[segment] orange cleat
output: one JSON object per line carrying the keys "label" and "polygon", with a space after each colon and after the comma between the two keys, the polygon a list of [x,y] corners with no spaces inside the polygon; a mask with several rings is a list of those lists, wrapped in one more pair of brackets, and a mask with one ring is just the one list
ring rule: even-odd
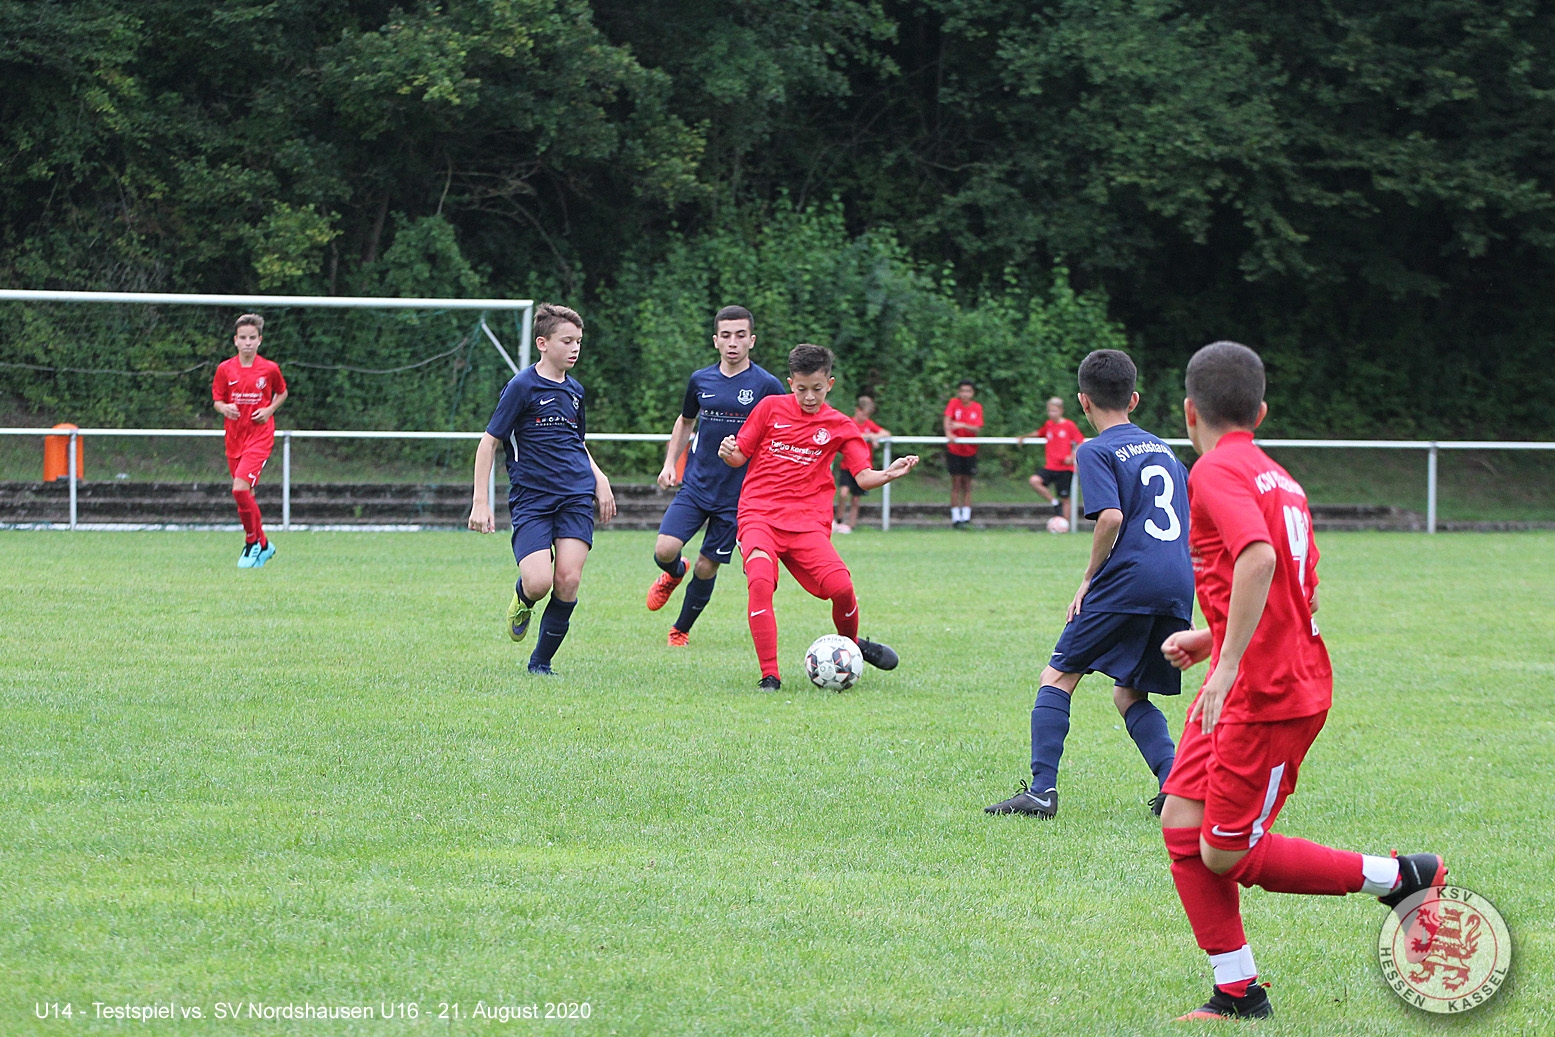
{"label": "orange cleat", "polygon": [[672,627],[668,635],[667,643],[669,647],[687,647],[689,638],[689,633]]}
{"label": "orange cleat", "polygon": [[[650,587],[646,600],[647,608],[651,611],[657,611],[664,607],[675,590],[684,579],[684,574],[680,577],[673,577],[666,573],[661,573]],[[683,567],[685,559],[680,559]]]}

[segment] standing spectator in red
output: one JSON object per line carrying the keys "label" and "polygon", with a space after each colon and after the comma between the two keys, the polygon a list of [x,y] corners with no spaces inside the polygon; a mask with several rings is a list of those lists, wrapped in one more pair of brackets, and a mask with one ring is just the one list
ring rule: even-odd
{"label": "standing spectator in red", "polygon": [[243,314],[235,323],[234,344],[238,354],[217,366],[213,381],[213,408],[225,418],[225,451],[233,480],[232,491],[245,534],[245,547],[237,563],[240,568],[260,568],[276,554],[276,547],[268,541],[262,526],[262,516],[253,491],[274,446],[274,414],[289,396],[278,364],[257,355],[262,341],[263,318],[256,314]]}
{"label": "standing spectator in red", "polygon": [[952,478],[951,501],[951,524],[954,529],[968,528],[971,520],[971,496],[972,484],[977,468],[977,446],[963,441],[977,437],[984,422],[982,405],[975,400],[975,385],[970,379],[963,379],[958,385],[956,394],[947,404],[943,419],[944,434],[950,441],[947,445],[947,471]]}
{"label": "standing spectator in red", "polygon": [[[852,475],[845,466],[838,466],[838,489],[837,516],[833,524],[833,532],[842,535],[850,534],[858,522],[860,500],[868,491],[861,489]],[[857,398],[855,411],[852,418],[872,452],[882,439],[890,438],[891,433],[873,420],[872,416],[876,410],[876,401],[870,395],[861,395]]]}
{"label": "standing spectator in red", "polygon": [[[1075,449],[1086,440],[1077,424],[1064,417],[1064,401],[1056,396],[1047,400],[1047,421],[1033,432],[1017,437],[1017,444],[1022,444],[1026,438],[1045,438],[1045,463],[1030,478],[1030,486],[1052,504],[1054,512],[1073,524],[1072,480],[1076,468]],[[1064,514],[1066,500],[1068,514]]]}

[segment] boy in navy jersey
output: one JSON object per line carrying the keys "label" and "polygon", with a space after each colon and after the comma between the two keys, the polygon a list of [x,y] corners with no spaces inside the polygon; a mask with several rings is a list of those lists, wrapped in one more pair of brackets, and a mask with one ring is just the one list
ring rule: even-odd
{"label": "boy in navy jersey", "polygon": [[1069,727],[1071,694],[1085,673],[1100,672],[1114,679],[1113,701],[1157,783],[1153,809],[1159,814],[1163,797],[1158,792],[1170,772],[1175,751],[1165,717],[1147,696],[1180,694],[1180,674],[1162,655],[1161,646],[1171,634],[1190,628],[1194,576],[1188,549],[1187,472],[1170,447],[1128,420],[1138,401],[1135,364],[1123,351],[1104,349],[1090,353],[1079,367],[1080,406],[1099,435],[1076,448],[1087,516],[1096,519],[1090,562],[1068,609],[1068,620],[1045,670],[1031,716],[1031,784],[1009,799],[984,809],[991,814],[1022,813],[1051,819],[1057,811],[1056,775]]}
{"label": "boy in navy jersey", "polygon": [[[780,380],[748,359],[755,342],[753,315],[742,306],[726,306],[715,315],[713,340],[720,362],[695,371],[689,379],[681,413],[674,425],[658,483],[661,489],[681,486],[662,518],[653,558],[663,572],[647,591],[647,607],[651,611],[662,609],[686,575],[687,563],[680,554],[685,544],[705,523],[706,529],[679,616],[668,633],[668,646],[685,647],[691,628],[710,599],[719,566],[730,561],[735,546],[738,503],[746,467],[728,467],[717,454],[724,437],[737,435],[754,406],[767,396],[787,393]],[[682,475],[676,472],[678,459],[692,441],[695,426],[695,440]]]}
{"label": "boy in navy jersey", "polygon": [[496,531],[489,482],[497,446],[506,452],[513,551],[520,575],[507,616],[508,635],[515,643],[524,639],[537,601],[550,594],[527,670],[532,674],[553,675],[551,660],[567,633],[588,551],[591,547],[596,504],[601,522],[608,522],[617,511],[609,481],[587,452],[584,388],[568,373],[578,360],[583,330],[583,320],[574,310],[546,303],[535,311],[534,329],[540,361],[509,380],[476,453],[470,529],[487,534]]}

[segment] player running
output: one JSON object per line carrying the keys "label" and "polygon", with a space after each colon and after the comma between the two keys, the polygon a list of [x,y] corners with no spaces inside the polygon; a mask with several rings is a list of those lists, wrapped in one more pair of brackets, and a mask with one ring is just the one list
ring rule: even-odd
{"label": "player running", "polygon": [[264,532],[261,513],[253,491],[274,447],[274,415],[289,395],[279,365],[257,354],[262,341],[263,318],[256,314],[242,314],[235,322],[234,345],[238,353],[216,367],[212,388],[214,409],[225,418],[225,453],[232,478],[232,492],[245,534],[245,546],[237,562],[239,568],[259,568],[274,557],[276,549]]}
{"label": "player running", "polygon": [[539,361],[510,379],[477,448],[469,529],[484,533],[496,531],[489,482],[498,445],[506,454],[513,552],[520,574],[507,615],[507,632],[515,643],[524,640],[537,602],[549,594],[527,672],[554,677],[551,661],[566,636],[577,600],[581,574],[592,542],[596,505],[601,523],[608,523],[617,511],[609,480],[594,462],[585,445],[586,427],[584,388],[569,373],[579,358],[584,322],[573,309],[545,303],[535,310],[534,325]]}
{"label": "player running", "polygon": [[[1253,443],[1253,432],[1267,413],[1264,366],[1255,351],[1228,341],[1200,348],[1187,366],[1184,410],[1189,436],[1200,457],[1189,477],[1192,546],[1198,598],[1209,628],[1173,634],[1163,647],[1164,656],[1182,670],[1208,657],[1210,671],[1188,715],[1176,762],[1167,781],[1163,828],[1173,879],[1199,946],[1208,954],[1215,981],[1211,999],[1180,1019],[1260,1018],[1273,1014],[1241,923],[1238,884],[1277,892],[1340,896],[1358,891],[1376,896],[1410,922],[1411,895],[1444,885],[1447,870],[1441,857],[1430,853],[1383,857],[1339,850],[1271,832],[1331,704],[1333,672],[1313,615],[1317,609],[1317,553],[1305,491]],[[1428,944],[1430,936],[1416,915],[1412,934]]]}
{"label": "player running", "polygon": [[1180,694],[1180,673],[1160,654],[1167,637],[1189,628],[1192,614],[1193,574],[1188,547],[1187,471],[1167,444],[1132,423],[1129,416],[1139,402],[1136,367],[1125,352],[1105,348],[1088,354],[1078,369],[1079,405],[1099,435],[1081,445],[1075,455],[1082,474],[1087,515],[1096,521],[1089,564],[1068,609],[1068,620],[1045,669],[1031,715],[1031,784],[1011,798],[985,808],[987,813],[1053,817],[1058,810],[1057,774],[1070,724],[1071,696],[1084,674],[1100,671],[1114,680],[1113,703],[1157,783],[1152,808],[1159,815],[1164,797],[1158,794],[1172,767],[1174,748],[1166,718],[1147,696]]}
{"label": "player running", "polygon": [[895,669],[899,657],[889,646],[858,638],[858,607],[850,572],[830,541],[833,496],[831,461],[837,454],[863,490],[877,488],[906,475],[920,460],[915,454],[897,459],[886,471],[872,469],[869,448],[853,420],[824,402],[834,384],[832,351],[819,345],[799,344],[789,353],[790,393],[761,400],[736,436],[725,437],[718,454],[732,468],[749,463],[738,507],[738,542],[747,576],[749,623],[762,675],[758,688],[775,691],[781,687],[773,597],[777,584],[779,559],[808,594],[831,601],[836,632],[857,642],[866,663],[884,670]]}
{"label": "player running", "polygon": [[[726,306],[715,315],[713,340],[720,356],[719,363],[695,371],[689,379],[680,416],[674,422],[664,464],[656,482],[661,489],[681,487],[662,518],[653,558],[663,572],[647,590],[647,607],[651,611],[662,609],[686,575],[687,563],[680,554],[685,544],[705,523],[706,529],[680,613],[668,634],[668,646],[684,647],[695,622],[711,598],[719,566],[731,561],[737,530],[737,513],[744,468],[731,468],[718,458],[719,445],[726,436],[737,433],[756,404],[767,396],[787,393],[780,381],[748,358],[756,340],[752,313],[742,306]],[[693,439],[693,426],[697,433],[682,477],[676,464]]]}
{"label": "player running", "polygon": [[1055,514],[1073,523],[1072,481],[1076,465],[1076,449],[1086,441],[1077,424],[1064,416],[1064,401],[1058,397],[1052,397],[1046,403],[1047,421],[1031,433],[1017,437],[1017,445],[1022,445],[1027,438],[1041,438],[1045,440],[1044,463],[1028,480],[1033,489],[1049,501]]}

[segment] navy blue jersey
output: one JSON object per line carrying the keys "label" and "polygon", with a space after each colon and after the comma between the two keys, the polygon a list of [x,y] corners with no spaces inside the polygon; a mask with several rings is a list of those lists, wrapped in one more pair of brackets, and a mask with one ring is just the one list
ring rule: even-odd
{"label": "navy blue jersey", "polygon": [[1191,621],[1194,586],[1188,536],[1187,470],[1167,444],[1130,422],[1109,428],[1076,449],[1076,459],[1086,518],[1093,518],[1105,509],[1119,509],[1124,517],[1113,551],[1093,577],[1081,608],[1086,611],[1168,615]]}
{"label": "navy blue jersey", "polygon": [[726,436],[738,434],[755,405],[767,396],[787,394],[788,390],[775,376],[753,363],[744,371],[731,377],[724,375],[717,364],[695,371],[689,380],[681,414],[685,419],[698,421],[696,438],[685,468],[680,494],[707,511],[734,509],[738,503],[745,467],[733,468],[718,457],[719,446]]}
{"label": "navy blue jersey", "polygon": [[569,374],[559,383],[541,376],[533,365],[512,378],[503,391],[486,432],[503,442],[510,485],[510,502],[518,500],[520,490],[555,497],[594,495],[595,480],[584,442],[586,431],[584,388]]}

